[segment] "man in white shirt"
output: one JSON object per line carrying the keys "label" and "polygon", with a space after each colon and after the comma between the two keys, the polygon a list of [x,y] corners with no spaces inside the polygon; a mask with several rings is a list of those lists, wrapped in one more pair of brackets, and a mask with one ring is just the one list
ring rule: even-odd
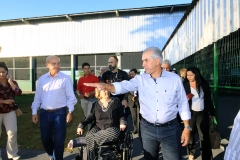
{"label": "man in white shirt", "polygon": [[100,82],[101,80],[103,72],[104,74],[107,70],[107,68],[105,66],[101,66],[103,67],[100,67],[100,75],[98,76],[99,80]]}
{"label": "man in white shirt", "polygon": [[[51,160],[62,160],[63,158],[64,147],[64,143],[66,132],[66,124],[72,120],[72,113],[74,109],[74,105],[78,102],[76,98],[73,91],[73,85],[70,77],[60,72],[60,59],[56,56],[49,56],[46,60],[46,65],[49,69],[49,72],[41,76],[38,80],[37,88],[35,94],[34,100],[32,104],[32,120],[35,125],[38,121],[38,117],[37,112],[40,106],[40,120],[41,138],[43,146],[45,149]],[[68,107],[68,114],[66,113]]]}
{"label": "man in white shirt", "polygon": [[[116,82],[112,84],[96,83],[86,84],[84,85],[96,87],[100,90],[105,89],[116,94],[122,94],[131,91],[138,91],[140,107],[140,112],[142,116],[141,123],[141,131],[145,160],[158,160],[159,146],[160,144],[163,155],[163,159],[180,160],[181,158],[181,142],[184,147],[188,144],[191,129],[189,125],[189,120],[191,116],[185,91],[181,80],[179,76],[171,72],[167,72],[161,68],[162,58],[162,51],[156,47],[151,47],[143,50],[142,60],[145,73],[140,75],[137,75],[129,81]],[[181,137],[180,130],[176,118],[178,111],[184,123],[184,129]]]}
{"label": "man in white shirt", "polygon": [[240,158],[240,133],[239,135],[240,131],[240,109],[234,121],[234,123],[232,131],[231,131],[229,143],[226,149],[225,155],[224,156],[224,160],[239,160]]}
{"label": "man in white shirt", "polygon": [[165,71],[169,71],[170,73],[171,69],[171,61],[167,59],[166,59],[164,60],[163,61],[161,66]]}
{"label": "man in white shirt", "polygon": [[[129,92],[128,95],[128,105],[130,109],[132,118],[133,126],[133,130],[134,128],[133,133],[135,134],[139,134],[140,137],[139,126],[139,108],[138,95],[137,91],[133,91],[135,92]],[[137,69],[133,68],[134,69],[131,69],[129,73],[130,79],[134,78],[137,74]]]}

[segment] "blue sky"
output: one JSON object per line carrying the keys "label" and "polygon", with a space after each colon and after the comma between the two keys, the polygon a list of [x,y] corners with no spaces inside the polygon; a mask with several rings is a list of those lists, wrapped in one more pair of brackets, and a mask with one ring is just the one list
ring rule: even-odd
{"label": "blue sky", "polygon": [[4,20],[24,18],[34,17],[47,16],[76,13],[89,12],[108,10],[120,9],[135,8],[155,6],[178,4],[191,3],[193,0],[0,0],[0,20]]}

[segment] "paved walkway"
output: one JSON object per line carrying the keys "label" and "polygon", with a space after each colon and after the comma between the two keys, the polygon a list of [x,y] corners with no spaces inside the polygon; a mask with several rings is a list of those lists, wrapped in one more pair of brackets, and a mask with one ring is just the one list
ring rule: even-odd
{"label": "paved walkway", "polygon": [[[21,159],[26,160],[49,160],[49,158],[45,151],[39,150],[29,150],[21,149],[20,151],[19,149],[19,154],[21,157]],[[72,152],[74,153],[64,152],[64,160],[70,160],[74,159],[75,155],[76,155],[76,151]],[[8,160],[6,153],[6,152],[5,148],[1,148],[2,158],[2,160]]]}
{"label": "paved walkway", "polygon": [[[39,150],[30,150],[22,149],[19,152],[20,157],[21,155],[21,159],[28,160],[47,160],[49,159],[45,151]],[[135,135],[134,136],[134,145],[133,160],[143,160],[142,147],[140,138]],[[217,150],[213,150],[213,152],[214,160],[223,160],[224,153],[223,150],[219,149],[215,149]],[[64,153],[64,160],[73,160],[76,154],[77,154],[77,150],[76,149],[73,153],[65,152]],[[2,159],[4,160],[8,160],[7,157],[5,148],[1,148]],[[185,148],[183,148],[183,155],[182,160],[184,160],[187,158],[185,150]],[[197,154],[196,160],[201,160],[201,158],[199,152]],[[159,159],[161,160],[162,158],[160,157]]]}
{"label": "paved walkway", "polygon": [[[21,155],[21,159],[28,160],[47,160],[49,159],[45,151],[39,150],[30,150],[22,149],[19,152],[20,157]],[[133,141],[134,150],[133,153],[133,160],[143,160],[142,147],[141,140],[137,135],[133,135],[134,140]],[[224,151],[220,149],[214,149],[213,152],[214,160],[223,160],[224,155]],[[64,160],[70,160],[74,159],[75,155],[77,154],[77,150],[76,149],[73,153],[65,152],[64,155]],[[3,160],[8,160],[7,157],[5,148],[0,148],[1,152],[0,151]],[[187,157],[186,152],[186,148],[182,148],[182,160],[186,159]],[[129,129],[132,130],[132,123],[131,118],[128,119]],[[197,153],[196,160],[201,160],[201,159],[199,151],[199,149]],[[226,139],[225,141],[224,139],[223,143],[227,143]],[[230,122],[227,124],[231,124],[234,122]],[[162,158],[160,157],[159,159],[161,160]],[[229,132],[228,132],[229,134],[231,133]],[[225,127],[227,127],[226,125]]]}

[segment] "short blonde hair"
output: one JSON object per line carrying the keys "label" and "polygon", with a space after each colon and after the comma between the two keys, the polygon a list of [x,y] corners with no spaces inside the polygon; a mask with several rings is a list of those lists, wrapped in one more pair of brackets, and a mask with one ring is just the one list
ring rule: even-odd
{"label": "short blonde hair", "polygon": [[97,99],[101,99],[103,97],[100,96],[100,92],[96,87],[95,89],[95,96]]}
{"label": "short blonde hair", "polygon": [[180,76],[185,79],[186,77],[187,69],[186,68],[182,68],[181,70],[180,68]]}

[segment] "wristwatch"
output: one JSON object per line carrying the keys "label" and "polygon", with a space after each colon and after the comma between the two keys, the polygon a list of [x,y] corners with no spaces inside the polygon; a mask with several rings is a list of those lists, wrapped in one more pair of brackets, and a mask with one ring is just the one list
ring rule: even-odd
{"label": "wristwatch", "polygon": [[192,128],[189,126],[185,126],[183,127],[189,130],[192,131]]}

